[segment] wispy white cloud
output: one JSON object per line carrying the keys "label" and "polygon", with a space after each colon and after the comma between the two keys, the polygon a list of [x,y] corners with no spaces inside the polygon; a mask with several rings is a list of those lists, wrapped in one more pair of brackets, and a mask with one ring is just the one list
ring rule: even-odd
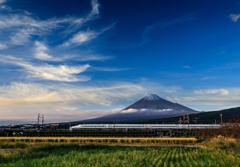
{"label": "wispy white cloud", "polygon": [[240,97],[240,93],[239,88],[221,88],[219,89],[205,89],[192,91],[190,90],[186,90],[179,93],[179,92],[170,98],[168,98],[168,99],[181,104],[188,105],[189,107],[193,106],[195,109],[200,110],[212,110],[228,108],[235,106],[239,106]]}
{"label": "wispy white cloud", "polygon": [[129,108],[131,109],[123,110],[122,109],[121,113],[133,113],[139,111],[137,109]]}
{"label": "wispy white cloud", "polygon": [[77,104],[78,107],[92,105],[99,105],[108,106],[119,101],[138,94],[144,90],[141,86],[134,84],[129,83],[121,84],[109,84],[106,86],[75,86],[68,84],[57,84],[51,85],[28,83],[11,83],[10,85],[0,86],[0,106],[12,106],[17,105],[15,106],[36,105],[41,105],[45,103],[47,105],[52,105],[59,104],[64,105],[68,104],[70,105]]}
{"label": "wispy white cloud", "polygon": [[203,95],[204,94],[215,94],[224,95],[228,95],[230,92],[226,89],[205,89],[203,90],[195,90],[194,93],[197,94]]}
{"label": "wispy white cloud", "polygon": [[[92,0],[91,2],[92,8],[91,12],[84,18],[67,17],[63,18],[52,18],[44,20],[42,20],[34,16],[30,13],[26,11],[16,10],[14,13],[14,9],[10,14],[1,14],[0,21],[0,29],[3,31],[10,31],[10,33],[9,37],[13,44],[18,45],[24,45],[24,43],[28,42],[33,35],[41,36],[50,32],[53,30],[62,28],[63,31],[68,32],[68,28],[70,28],[70,32],[71,34],[72,30],[77,30],[83,24],[97,17],[99,13],[99,7],[100,5],[97,0]],[[0,4],[5,2],[4,0],[0,0]],[[68,25],[67,27],[65,26]]]}
{"label": "wispy white cloud", "polygon": [[187,65],[185,66],[183,66],[183,68],[188,69],[192,69],[192,67]]}
{"label": "wispy white cloud", "polygon": [[0,43],[0,50],[6,49],[7,47],[7,45],[5,44]]}
{"label": "wispy white cloud", "polygon": [[[67,60],[74,60],[75,62],[79,62],[96,61],[103,61],[108,60],[113,58],[113,56],[105,56],[96,54],[88,53],[81,52],[77,54],[67,54],[56,52],[56,49],[54,48],[50,48],[54,51],[51,51],[47,45],[41,42],[37,41],[35,42],[35,46],[33,50],[34,58],[45,61],[57,61],[59,62]],[[55,53],[49,54],[50,52],[54,52],[55,50]],[[56,56],[54,55],[58,55],[58,57]]]}
{"label": "wispy white cloud", "polygon": [[32,77],[41,79],[57,81],[75,82],[78,81],[86,81],[90,80],[90,77],[84,76],[75,76],[75,74],[79,74],[87,70],[87,69],[91,66],[87,64],[83,65],[75,66],[59,65],[55,66],[47,64],[40,64],[42,65],[37,64],[35,65],[29,62],[25,61],[21,59],[10,56],[1,55],[0,60],[2,62],[16,65],[22,67],[28,73],[28,77]]}
{"label": "wispy white cloud", "polygon": [[208,80],[215,79],[215,77],[205,77],[201,78],[201,80]]}
{"label": "wispy white cloud", "polygon": [[113,23],[113,24],[104,28],[98,32],[87,29],[86,31],[80,31],[77,33],[73,35],[74,36],[62,45],[64,46],[78,46],[91,40],[98,37],[99,35],[108,30],[114,27],[116,23]]}
{"label": "wispy white cloud", "polygon": [[67,23],[71,23],[75,21],[77,19],[73,17],[59,18],[51,18],[47,20],[39,20],[41,19],[31,17],[31,15],[23,13],[18,13],[20,14],[13,14],[5,15],[1,15],[0,22],[0,29],[11,28],[15,28],[13,27],[20,28],[32,28],[36,30],[43,30],[45,31],[57,28],[63,27],[63,25],[61,24]]}
{"label": "wispy white cloud", "polygon": [[77,45],[77,46],[89,41],[95,38],[100,34],[94,31],[86,30],[88,31],[81,31],[76,34],[67,42],[62,45],[65,46],[69,46],[73,44]]}
{"label": "wispy white cloud", "polygon": [[90,54],[84,55],[84,54],[82,55],[71,55],[73,56],[69,55],[65,55],[68,57],[70,56],[71,57],[75,57],[73,58],[77,61],[83,61],[81,62],[88,61],[103,61],[115,58],[112,56],[106,56],[94,54]]}
{"label": "wispy white cloud", "polygon": [[70,34],[76,32],[81,26],[89,21],[97,19],[99,15],[99,11],[100,3],[96,0],[91,0],[91,4],[92,8],[91,12],[85,17],[87,18],[78,18],[74,20],[73,20],[72,24],[70,24],[68,29],[64,30],[64,32],[63,32],[66,36],[66,34]]}
{"label": "wispy white cloud", "polygon": [[239,93],[238,96],[230,97],[232,96],[211,96],[207,95],[197,96],[187,96],[177,97],[173,98],[173,100],[183,104],[199,106],[199,110],[202,106],[206,107],[214,105],[217,106],[239,106],[239,100],[240,102]]}
{"label": "wispy white cloud", "polygon": [[35,44],[34,53],[34,57],[37,59],[47,61],[61,61],[67,58],[69,56],[66,56],[62,58],[56,58],[46,52],[50,51],[49,50],[49,48],[44,44],[38,41],[36,41]]}
{"label": "wispy white cloud", "polygon": [[11,36],[10,37],[12,43],[16,45],[23,45],[27,42],[28,42],[32,34],[33,35],[36,31],[36,29],[30,28],[28,29],[21,29]]}
{"label": "wispy white cloud", "polygon": [[229,16],[232,21],[237,22],[240,17],[240,14],[230,14],[230,16]]}
{"label": "wispy white cloud", "polygon": [[21,14],[11,14],[13,15],[9,15],[1,16],[0,21],[0,29],[1,29],[5,30],[3,31],[10,30],[15,33],[11,33],[10,38],[13,43],[14,44],[18,45],[22,45],[30,40],[30,39],[32,35],[42,35],[52,31],[52,30],[64,27],[61,25],[65,23],[69,23],[69,24],[74,22],[75,18],[62,18],[58,19],[54,18],[55,19],[41,20],[37,19],[30,17],[32,16]]}
{"label": "wispy white cloud", "polygon": [[88,19],[90,19],[98,15],[99,13],[99,9],[100,5],[98,1],[96,0],[91,0],[92,9],[90,13],[87,18]]}
{"label": "wispy white cloud", "polygon": [[0,4],[5,3],[7,1],[5,0],[0,0]]}
{"label": "wispy white cloud", "polygon": [[[40,112],[46,114],[49,119],[63,120],[67,118],[71,120],[75,119],[79,120],[88,118],[92,118],[115,112],[124,112],[126,113],[135,112],[136,110],[121,111],[121,109],[141,98],[146,92],[155,92],[165,99],[166,95],[157,92],[164,92],[167,89],[171,90],[171,87],[162,86],[156,83],[154,89],[154,84],[145,83],[111,82],[105,83],[101,85],[99,84],[93,85],[85,84],[77,85],[57,83],[57,84],[22,83],[18,82],[15,82],[8,85],[4,85],[0,86],[0,117],[9,118],[19,118],[23,119],[22,115],[26,114],[26,117],[32,116],[27,119],[33,119],[39,111]],[[240,99],[240,93],[239,88],[228,88],[229,94],[225,95],[217,94],[196,94],[188,90],[182,90],[177,92],[167,93],[170,97],[169,100],[185,105],[199,107],[193,109],[201,109],[202,106],[215,106],[215,108],[221,106],[238,106]],[[100,107],[104,107],[119,108],[116,110],[112,111],[106,108],[104,109]],[[161,112],[170,111],[170,109],[159,110],[155,112]],[[119,107],[120,104],[123,107]],[[145,111],[144,109],[139,111]]]}
{"label": "wispy white cloud", "polygon": [[107,71],[111,72],[118,71],[123,71],[128,69],[120,68],[116,68],[102,67],[91,67],[90,70],[95,71]]}

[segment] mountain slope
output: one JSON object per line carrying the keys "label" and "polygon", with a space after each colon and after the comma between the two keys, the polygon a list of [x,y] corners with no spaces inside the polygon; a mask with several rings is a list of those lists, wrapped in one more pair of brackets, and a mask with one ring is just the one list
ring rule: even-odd
{"label": "mountain slope", "polygon": [[155,94],[149,94],[151,95],[147,95],[133,104],[129,106],[122,110],[135,109],[143,109],[160,110],[165,110],[169,109],[174,110],[180,112],[196,112],[196,111],[184,106],[177,103],[173,103],[162,98],[161,98]]}
{"label": "mountain slope", "polygon": [[91,123],[111,123],[115,122],[120,123],[126,123],[140,121],[149,120],[157,118],[162,118],[185,115],[192,113],[197,113],[197,111],[191,109],[176,103],[173,103],[164,99],[163,99],[153,93],[142,98],[133,104],[128,107],[127,107],[120,112],[115,114],[112,114],[97,118],[93,119],[86,120],[80,121],[78,122]]}
{"label": "mountain slope", "polygon": [[[238,108],[233,108],[216,111],[203,112],[195,114],[190,114],[189,117],[190,123],[207,124],[215,123],[215,119],[217,124],[221,122],[220,115],[221,113],[222,115],[223,123],[229,122],[233,120],[234,118],[234,116],[240,115],[240,107],[236,107]],[[179,117],[169,117],[171,118],[156,119],[148,121],[140,122],[143,123],[178,123],[179,119]]]}

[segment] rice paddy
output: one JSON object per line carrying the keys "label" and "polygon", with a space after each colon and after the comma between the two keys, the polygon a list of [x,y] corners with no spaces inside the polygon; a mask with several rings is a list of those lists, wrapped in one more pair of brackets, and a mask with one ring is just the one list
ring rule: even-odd
{"label": "rice paddy", "polygon": [[123,138],[115,137],[66,137],[0,137],[0,141],[3,142],[23,142],[46,143],[85,143],[83,144],[92,143],[102,143],[109,144],[113,143],[126,144],[134,144],[138,143],[143,144],[183,144],[196,143],[197,139],[195,138],[135,138],[121,137]]}
{"label": "rice paddy", "polygon": [[145,167],[143,166],[156,167],[160,166],[167,167],[195,167],[199,166],[204,167],[240,167],[240,157],[235,156],[233,152],[228,152],[224,150],[216,149],[207,149],[185,148],[158,148],[136,147],[119,147],[95,145],[62,144],[60,145],[46,145],[42,147],[34,148],[20,153],[4,156],[0,156],[0,166],[35,167],[33,166],[60,167],[78,166],[95,167],[103,166],[106,167],[110,166],[123,167]]}
{"label": "rice paddy", "polygon": [[16,166],[19,167],[70,167],[68,166],[75,167],[83,166],[90,167],[111,167],[109,166],[122,167],[183,167],[240,167],[240,147],[239,140],[234,139],[234,140],[218,138],[205,141],[206,142],[200,143],[196,138],[113,138],[70,137],[69,137],[0,137],[0,167]]}

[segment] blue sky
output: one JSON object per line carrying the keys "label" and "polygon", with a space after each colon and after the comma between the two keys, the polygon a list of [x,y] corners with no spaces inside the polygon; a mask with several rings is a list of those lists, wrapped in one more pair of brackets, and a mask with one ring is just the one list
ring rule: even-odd
{"label": "blue sky", "polygon": [[49,1],[43,0],[20,0],[16,1],[10,0],[0,0],[0,108],[0,120],[8,120],[12,119],[30,121],[34,120],[38,113],[45,114],[48,121],[59,121],[78,120],[96,117],[111,113],[117,112],[149,93],[154,93],[165,99],[182,104],[200,111],[207,111],[239,106],[240,98],[240,55],[240,4],[238,0],[225,1],[213,0],[191,1],[186,0],[180,1],[171,0],[167,1],[155,0],[148,1],[126,0],[67,0],[53,0]]}

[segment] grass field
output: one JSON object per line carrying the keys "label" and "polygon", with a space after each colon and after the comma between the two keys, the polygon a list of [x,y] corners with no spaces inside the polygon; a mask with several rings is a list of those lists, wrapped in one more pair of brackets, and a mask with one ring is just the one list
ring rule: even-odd
{"label": "grass field", "polygon": [[[150,142],[152,138],[142,138],[139,143],[128,143],[125,141],[131,141],[132,138],[124,138],[125,142],[122,142],[123,138],[114,138],[117,143],[113,147],[111,141],[113,138],[108,138],[109,140],[102,138],[77,138],[78,140],[71,138],[64,138],[64,143],[59,141],[63,138],[58,138],[57,142],[51,138],[30,138],[13,138],[0,138],[0,167],[8,166],[27,167],[71,167],[85,166],[92,167],[94,166],[99,167],[103,166],[142,167],[154,166],[173,167],[196,167],[200,166],[207,167],[240,167],[240,145],[238,140],[220,139],[209,140],[202,143],[197,143],[195,138],[194,142],[177,142],[177,144],[173,142],[181,139],[172,138],[164,139],[166,141],[154,143]],[[184,140],[191,140],[191,138],[185,138]],[[133,138],[135,140],[139,141],[139,138]],[[200,148],[195,148],[194,146],[198,146]],[[159,138],[155,138],[157,142]],[[87,140],[91,140],[89,144]]]}
{"label": "grass field", "polygon": [[118,147],[95,145],[89,145],[81,146],[77,144],[64,144],[62,145],[46,145],[42,147],[35,148],[24,152],[7,156],[0,156],[0,166],[5,166],[32,167],[36,166],[37,167],[44,166],[48,167],[75,166],[87,166],[91,167],[96,166],[113,166],[120,167],[118,166],[126,167],[131,166],[142,167],[146,166],[181,167],[181,166],[188,167],[206,166],[219,167],[239,167],[240,163],[240,157],[234,156],[233,152],[226,152],[225,150],[215,149],[207,149],[185,148],[154,148],[132,147]]}

